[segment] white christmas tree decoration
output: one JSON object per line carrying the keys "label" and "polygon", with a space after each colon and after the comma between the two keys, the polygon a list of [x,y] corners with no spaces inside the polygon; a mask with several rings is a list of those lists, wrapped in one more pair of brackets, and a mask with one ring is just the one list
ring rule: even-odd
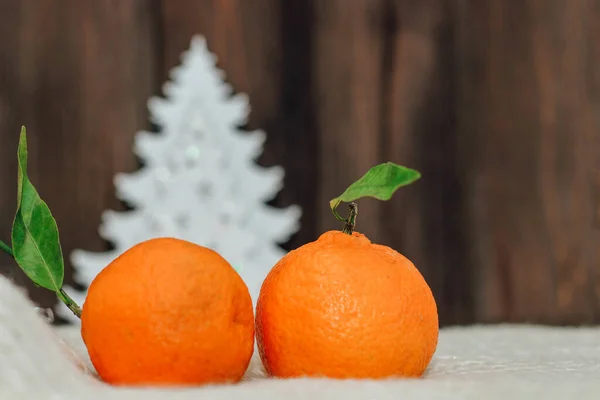
{"label": "white christmas tree decoration", "polygon": [[[164,98],[151,98],[148,104],[151,119],[159,128],[159,133],[137,132],[134,142],[134,153],[144,161],[144,167],[133,173],[116,175],[115,180],[117,197],[131,205],[134,210],[123,212],[105,211],[99,231],[102,237],[114,244],[114,250],[102,253],[75,250],[71,255],[76,280],[87,287],[100,271],[119,255],[137,243],[156,237],[174,237],[190,241],[213,249],[229,261],[245,281],[255,303],[262,282],[270,269],[286,253],[278,244],[285,242],[299,227],[300,208],[294,205],[284,208],[269,207],[266,203],[282,189],[283,169],[278,166],[266,168],[257,165],[254,160],[261,154],[266,136],[262,131],[246,132],[238,128],[246,122],[250,110],[247,96],[240,94],[233,96],[231,87],[224,82],[224,75],[216,66],[216,57],[208,51],[204,37],[196,36],[192,39],[190,49],[182,55],[182,64],[171,71],[171,81],[164,86]],[[72,321],[79,321],[61,302],[57,309],[57,314]],[[66,291],[81,305],[87,294],[67,287]]]}

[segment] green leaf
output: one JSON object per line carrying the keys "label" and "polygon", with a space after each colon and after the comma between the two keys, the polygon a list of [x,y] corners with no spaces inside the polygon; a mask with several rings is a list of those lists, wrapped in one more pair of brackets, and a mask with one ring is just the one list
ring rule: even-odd
{"label": "green leaf", "polygon": [[57,224],[48,206],[40,197],[37,191],[27,176],[27,152],[26,129],[22,126],[18,150],[18,177],[17,210],[13,224],[12,233],[12,246],[15,260],[28,277],[37,285],[56,292],[61,289],[64,277],[64,264]]}
{"label": "green leaf", "polygon": [[410,184],[419,179],[421,175],[418,171],[389,162],[374,166],[362,177],[347,188],[340,196],[335,198],[330,201],[330,206],[335,215],[339,218],[335,210],[341,202],[351,202],[364,197],[372,197],[381,200],[389,200],[397,189]]}

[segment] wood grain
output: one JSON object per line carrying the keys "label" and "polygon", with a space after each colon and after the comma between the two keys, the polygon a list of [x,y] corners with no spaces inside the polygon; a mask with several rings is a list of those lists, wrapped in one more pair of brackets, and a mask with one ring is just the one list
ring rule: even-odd
{"label": "wood grain", "polygon": [[598,84],[597,73],[590,75],[589,50],[596,38],[591,33],[598,16],[587,1],[529,1],[517,3],[487,3],[467,0],[459,15],[461,69],[457,70],[462,99],[458,113],[461,141],[471,152],[468,183],[470,189],[471,237],[474,264],[478,266],[476,319],[486,321],[529,321],[553,323],[588,323],[599,320],[598,293],[598,227],[597,222],[598,194]]}
{"label": "wood grain", "polygon": [[284,188],[272,203],[275,207],[299,204],[303,211],[301,222],[303,228],[284,247],[290,249],[314,239],[316,232],[315,196],[317,176],[317,164],[312,160],[317,150],[314,124],[310,66],[312,6],[310,2],[283,2],[276,0],[209,0],[198,2],[175,0],[163,2],[164,45],[163,78],[167,79],[167,71],[179,63],[180,53],[188,48],[190,39],[193,35],[200,34],[206,37],[209,49],[218,55],[218,67],[226,71],[226,79],[236,93],[243,92],[250,96],[251,112],[246,129],[263,129],[267,135],[264,151],[258,161],[262,166],[281,165],[285,170]]}
{"label": "wood grain", "polygon": [[[3,239],[8,235],[14,210],[15,196],[15,167],[16,141],[21,123],[28,127],[31,177],[41,195],[49,205],[58,223],[67,267],[67,281],[70,281],[69,253],[75,248],[102,250],[107,247],[97,233],[101,213],[104,209],[121,207],[115,198],[112,178],[115,173],[135,169],[135,160],[131,154],[132,136],[146,125],[145,99],[155,90],[154,15],[149,0],[121,1],[68,0],[1,2],[8,12],[0,12],[0,26],[7,31],[0,42],[1,66],[8,71],[0,76],[0,103],[4,117],[0,117],[0,134],[3,167],[0,173],[0,223]],[[33,289],[21,274],[17,273],[18,280],[29,287],[33,299],[45,305],[55,302],[52,295],[40,289]],[[15,271],[14,264],[2,257],[2,264]]]}
{"label": "wood grain", "polygon": [[431,287],[438,304],[440,324],[472,322],[473,293],[472,265],[465,259],[466,248],[464,226],[464,190],[459,156],[457,152],[457,135],[454,102],[455,91],[453,64],[454,25],[452,19],[452,1],[429,0],[420,2],[400,1],[388,2],[387,63],[384,91],[385,107],[382,133],[384,159],[419,169],[424,177],[417,183],[399,191],[391,201],[383,205],[382,223],[385,228],[385,239],[390,245],[410,258],[423,274]]}
{"label": "wood grain", "polygon": [[[353,182],[362,176],[368,169],[382,161],[380,155],[380,137],[381,77],[383,44],[384,0],[359,0],[348,2],[343,0],[315,1],[315,55],[313,60],[316,110],[317,129],[319,136],[319,177],[317,205],[320,232],[343,227],[333,216],[329,207],[329,201],[339,195]],[[372,241],[379,241],[381,237],[380,203],[371,199],[361,200],[356,230],[367,235]],[[340,215],[346,215],[347,211],[340,208]]]}

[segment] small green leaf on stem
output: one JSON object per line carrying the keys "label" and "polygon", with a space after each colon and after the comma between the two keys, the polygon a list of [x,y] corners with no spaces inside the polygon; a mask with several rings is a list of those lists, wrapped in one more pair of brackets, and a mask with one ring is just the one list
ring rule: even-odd
{"label": "small green leaf on stem", "polygon": [[37,191],[27,176],[27,144],[25,127],[22,127],[18,149],[18,177],[17,210],[13,224],[12,235],[13,256],[19,266],[32,281],[37,285],[56,292],[60,291],[63,283],[64,275],[64,263],[57,224],[48,206],[40,197]]}
{"label": "small green leaf on stem", "polygon": [[330,201],[330,206],[336,218],[342,221],[346,221],[346,219],[339,216],[336,209],[341,202],[352,202],[364,197],[372,197],[381,200],[389,200],[397,189],[403,186],[409,185],[419,179],[421,175],[418,171],[389,162],[374,166],[362,177],[347,188],[340,196],[335,198]]}

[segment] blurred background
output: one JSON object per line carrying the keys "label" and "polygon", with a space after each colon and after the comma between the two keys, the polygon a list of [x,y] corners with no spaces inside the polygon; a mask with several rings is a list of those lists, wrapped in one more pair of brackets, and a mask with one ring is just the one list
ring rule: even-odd
{"label": "blurred background", "polygon": [[[161,87],[196,33],[203,35],[235,91],[248,93],[252,109],[247,129],[264,129],[268,136],[259,164],[285,167],[284,188],[271,204],[280,207],[298,203],[302,209],[301,229],[284,247],[289,250],[317,238],[324,230],[341,227],[329,211],[328,202],[376,163],[391,161],[421,170],[424,178],[399,192],[387,203],[362,199],[357,229],[374,241],[391,246],[411,259],[429,282],[438,303],[441,325],[483,322],[533,322],[553,325],[600,323],[600,1],[590,0],[73,0],[0,0],[0,239],[9,242],[16,197],[16,151],[20,125],[28,126],[31,178],[57,219],[67,266],[66,282],[72,284],[68,253],[77,248],[101,252],[110,245],[97,234],[101,214],[104,209],[122,210],[126,207],[115,198],[114,174],[140,168],[131,148],[136,131],[151,128],[146,103],[150,96],[161,94]],[[26,287],[34,301],[49,307],[57,301],[52,293],[32,286],[8,256],[0,255],[0,272]]]}

